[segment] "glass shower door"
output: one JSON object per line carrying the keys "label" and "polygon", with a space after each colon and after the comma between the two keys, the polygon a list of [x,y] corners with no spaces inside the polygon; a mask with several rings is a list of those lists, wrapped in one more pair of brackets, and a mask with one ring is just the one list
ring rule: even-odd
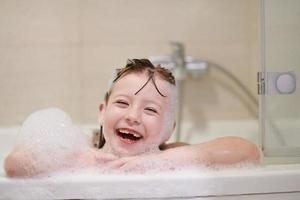
{"label": "glass shower door", "polygon": [[260,105],[260,116],[262,139],[261,144],[265,157],[277,157],[292,158],[293,160],[300,161],[300,103],[299,80],[297,80],[300,76],[300,0],[262,0],[262,53],[262,71],[258,77],[259,93],[261,94]]}

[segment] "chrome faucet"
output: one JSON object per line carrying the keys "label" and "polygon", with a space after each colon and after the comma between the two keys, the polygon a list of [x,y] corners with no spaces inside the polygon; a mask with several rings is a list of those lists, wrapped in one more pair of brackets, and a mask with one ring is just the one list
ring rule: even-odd
{"label": "chrome faucet", "polygon": [[206,74],[208,70],[208,66],[207,62],[192,58],[191,56],[185,56],[185,49],[183,43],[177,42],[171,42],[172,52],[171,56],[152,56],[148,59],[154,64],[158,64],[169,69],[173,72],[176,79],[177,91],[178,95],[177,102],[177,114],[176,118],[177,124],[175,135],[176,141],[180,141],[181,133],[181,128],[183,116],[184,91],[185,80],[190,76],[194,78],[198,78],[202,74]]}
{"label": "chrome faucet", "polygon": [[172,53],[171,57],[173,62],[174,62],[175,67],[174,70],[175,76],[177,81],[181,81],[185,79],[186,78],[186,74],[185,57],[185,53],[184,46],[182,43],[176,42],[171,42],[172,49]]}

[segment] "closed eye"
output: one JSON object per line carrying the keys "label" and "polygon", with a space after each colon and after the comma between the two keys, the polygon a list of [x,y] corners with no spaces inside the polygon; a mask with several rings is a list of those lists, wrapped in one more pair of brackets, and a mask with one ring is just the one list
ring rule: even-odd
{"label": "closed eye", "polygon": [[115,102],[118,106],[122,107],[126,107],[130,104],[129,103],[123,100],[118,100]]}
{"label": "closed eye", "polygon": [[145,110],[150,112],[153,113],[157,114],[159,112],[155,109],[150,107],[146,107],[148,108],[145,108]]}

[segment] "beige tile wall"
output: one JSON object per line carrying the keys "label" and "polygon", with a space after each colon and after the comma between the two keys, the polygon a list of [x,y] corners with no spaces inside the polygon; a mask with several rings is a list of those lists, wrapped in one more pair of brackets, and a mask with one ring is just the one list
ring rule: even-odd
{"label": "beige tile wall", "polygon": [[[0,88],[1,92],[0,105],[0,126],[20,124],[28,114],[34,110],[50,106],[58,106],[67,111],[77,123],[96,123],[97,106],[104,94],[113,69],[124,65],[127,58],[141,58],[156,55],[167,55],[171,54],[170,41],[180,41],[184,43],[186,48],[186,54],[208,61],[212,65],[219,65],[229,70],[242,80],[252,93],[256,95],[256,74],[259,65],[258,32],[258,20],[259,0],[253,0],[109,0],[28,0],[24,1],[12,0],[0,0]],[[257,118],[248,111],[252,105],[243,93],[227,78],[212,68],[209,74],[197,80],[187,80],[186,84],[184,114],[185,120],[192,121],[202,124],[209,120],[244,119]]]}

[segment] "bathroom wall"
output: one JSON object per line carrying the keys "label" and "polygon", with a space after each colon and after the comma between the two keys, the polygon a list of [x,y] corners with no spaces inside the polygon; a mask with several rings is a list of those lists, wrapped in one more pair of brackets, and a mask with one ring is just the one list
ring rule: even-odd
{"label": "bathroom wall", "polygon": [[[208,61],[209,65],[216,65],[221,66],[235,74],[250,90],[256,97],[256,73],[259,69],[259,0],[142,0],[34,0],[20,1],[16,0],[0,0],[0,88],[1,92],[0,105],[0,126],[19,125],[29,113],[35,110],[51,106],[57,106],[62,108],[70,114],[76,123],[96,123],[98,104],[101,100],[107,88],[107,83],[114,68],[123,66],[128,58],[142,58],[150,56],[171,54],[170,41],[182,41],[185,45],[187,55]],[[251,119],[257,119],[256,107],[228,78],[212,68],[208,74],[197,79],[189,79],[186,83],[184,114],[185,121],[192,121],[203,127],[209,121]]]}

